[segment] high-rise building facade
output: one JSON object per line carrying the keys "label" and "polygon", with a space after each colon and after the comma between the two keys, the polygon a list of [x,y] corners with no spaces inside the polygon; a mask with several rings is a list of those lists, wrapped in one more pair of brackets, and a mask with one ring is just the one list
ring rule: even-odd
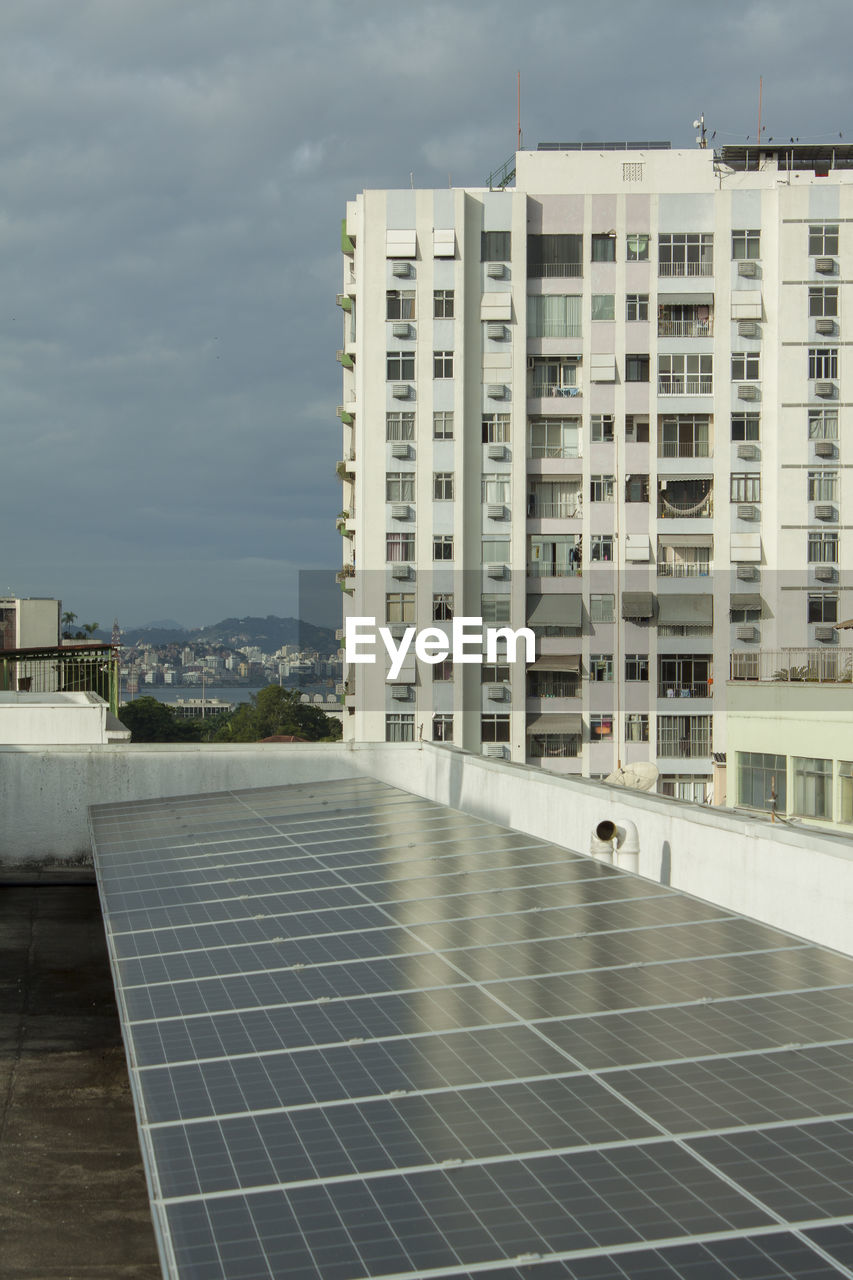
{"label": "high-rise building facade", "polygon": [[725,683],[801,661],[830,667],[841,658],[835,622],[853,614],[841,572],[850,555],[853,472],[844,448],[845,391],[853,382],[853,349],[844,339],[845,297],[853,280],[853,147],[759,146],[687,151],[660,144],[582,145],[518,152],[514,188],[366,191],[348,205],[344,225],[342,462],[343,598],[347,615],[378,618],[395,637],[464,616],[535,632],[536,658],[473,663],[406,659],[391,680],[380,648],[377,664],[349,666],[344,735],[362,740],[437,740],[566,773],[601,776],[640,759],[656,762],[662,793],[698,800],[708,796],[714,753],[725,752]]}

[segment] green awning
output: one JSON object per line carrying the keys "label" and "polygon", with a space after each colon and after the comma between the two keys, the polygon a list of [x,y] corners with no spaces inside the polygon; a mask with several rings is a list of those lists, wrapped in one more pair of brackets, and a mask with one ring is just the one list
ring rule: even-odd
{"label": "green awning", "polygon": [[544,595],[529,595],[527,599],[527,619],[529,625],[553,625],[580,628],[582,624],[582,613],[583,609],[582,598],[579,593],[571,594],[555,593]]}
{"label": "green awning", "polygon": [[658,598],[658,624],[663,625],[711,625],[713,621],[713,598],[711,594],[693,594],[685,592],[680,594],[660,594]]}
{"label": "green awning", "polygon": [[622,596],[622,619],[648,619],[654,616],[655,597],[653,593],[648,591],[634,592],[625,591]]}

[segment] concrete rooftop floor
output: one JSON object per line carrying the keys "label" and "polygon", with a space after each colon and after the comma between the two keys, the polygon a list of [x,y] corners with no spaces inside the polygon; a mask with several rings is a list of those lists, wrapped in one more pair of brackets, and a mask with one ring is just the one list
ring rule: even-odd
{"label": "concrete rooftop floor", "polygon": [[159,1280],[160,1274],[96,887],[91,873],[63,870],[0,876],[0,1187],[0,1274],[6,1280]]}

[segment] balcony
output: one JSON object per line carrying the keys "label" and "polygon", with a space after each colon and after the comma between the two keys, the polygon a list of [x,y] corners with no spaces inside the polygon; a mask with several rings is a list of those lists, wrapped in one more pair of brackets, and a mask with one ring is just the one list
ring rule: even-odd
{"label": "balcony", "polygon": [[706,698],[710,696],[712,687],[707,680],[689,680],[680,682],[668,681],[663,681],[658,684],[658,698],[662,699],[683,698]]}
{"label": "balcony", "polygon": [[657,514],[659,519],[695,519],[708,518],[713,515],[713,493],[710,480],[698,480],[672,481],[659,491]]}
{"label": "balcony", "polygon": [[658,337],[700,338],[713,336],[713,317],[702,320],[697,318],[677,319],[671,319],[659,315],[658,324]]}
{"label": "balcony", "polygon": [[662,277],[709,277],[714,275],[714,266],[712,261],[686,261],[658,262],[658,274]]}
{"label": "balcony", "polygon": [[538,501],[534,496],[528,500],[528,519],[570,519],[581,518],[583,513],[582,495],[579,491],[576,496],[571,497],[558,501]]}
{"label": "balcony", "polygon": [[660,458],[708,458],[712,456],[710,442],[706,440],[691,439],[675,440],[659,439],[657,455]]}
{"label": "balcony", "polygon": [[663,396],[682,396],[713,395],[713,378],[701,376],[672,374],[673,375],[660,375],[658,379],[658,395]]}
{"label": "balcony", "polygon": [[668,731],[658,733],[657,748],[657,755],[674,759],[685,759],[708,758],[712,755],[711,738],[710,733],[700,732],[683,736]]}
{"label": "balcony", "polygon": [[734,652],[730,656],[730,681],[764,681],[768,682],[850,684],[853,680],[853,648],[821,648],[809,647],[774,650],[762,650],[757,653]]}
{"label": "balcony", "polygon": [[547,562],[538,561],[527,564],[527,577],[532,578],[547,578],[578,577],[582,576],[581,565],[561,562]]}
{"label": "balcony", "polygon": [[575,398],[581,396],[582,392],[580,386],[572,384],[568,385],[560,382],[532,379],[529,385],[528,398],[538,399],[559,398]]}
{"label": "balcony", "polygon": [[557,263],[534,263],[528,262],[527,278],[581,278],[583,274],[583,264],[579,262]]}
{"label": "balcony", "polygon": [[107,702],[113,715],[118,715],[119,665],[118,650],[109,645],[86,644],[82,645],[69,645],[53,648],[31,648],[0,650],[0,690],[25,693],[88,692],[97,694]]}
{"label": "balcony", "polygon": [[659,560],[657,566],[657,576],[662,577],[684,578],[693,577],[710,577],[710,561],[668,562]]}

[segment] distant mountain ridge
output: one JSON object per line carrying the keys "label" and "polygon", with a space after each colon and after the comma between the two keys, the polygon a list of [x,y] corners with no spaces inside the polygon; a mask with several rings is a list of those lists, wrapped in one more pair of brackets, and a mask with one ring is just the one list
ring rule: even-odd
{"label": "distant mountain ridge", "polygon": [[[155,625],[123,629],[122,642],[125,647],[139,643],[155,645],[203,643],[211,645],[221,645],[236,649],[256,647],[267,653],[274,652],[284,645],[298,645],[303,649],[312,649],[326,655],[336,652],[339,646],[332,628],[319,627],[291,617],[285,618],[269,615],[265,617],[228,618],[202,628],[191,630],[177,626],[173,627]],[[102,631],[96,633],[99,638],[109,639],[109,633]]]}

